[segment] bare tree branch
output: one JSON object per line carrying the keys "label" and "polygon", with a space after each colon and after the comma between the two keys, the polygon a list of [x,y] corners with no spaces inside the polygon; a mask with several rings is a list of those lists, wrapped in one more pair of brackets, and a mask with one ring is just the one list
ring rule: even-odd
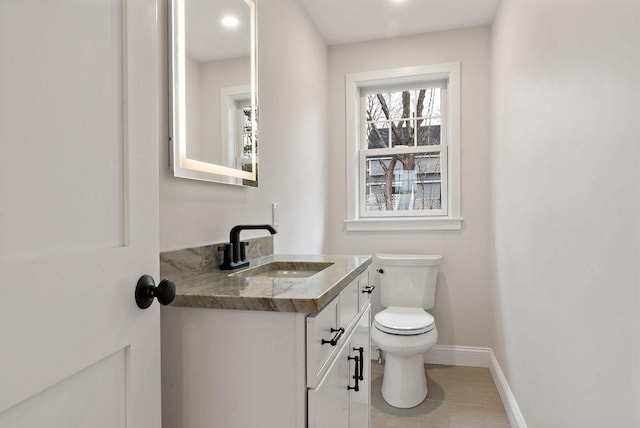
{"label": "bare tree branch", "polygon": [[397,140],[398,141],[403,141],[401,140],[401,136],[399,133],[397,128],[393,122],[391,121],[391,117],[389,109],[387,104],[386,101],[382,95],[383,94],[377,94],[377,97],[380,103],[382,109],[385,115],[385,116],[390,123],[393,134]]}
{"label": "bare tree branch", "polygon": [[380,159],[379,162],[383,170],[384,174],[385,184],[383,188],[383,192],[385,200],[385,208],[389,211],[393,210],[393,184],[394,172],[398,158],[397,159],[397,155],[393,155],[391,160],[389,166],[385,165],[383,160]]}
{"label": "bare tree branch", "polygon": [[[421,89],[419,92],[416,109],[416,117],[423,117],[424,101],[426,91],[425,89]],[[420,122],[418,122],[416,126],[419,127],[420,125],[421,120]]]}

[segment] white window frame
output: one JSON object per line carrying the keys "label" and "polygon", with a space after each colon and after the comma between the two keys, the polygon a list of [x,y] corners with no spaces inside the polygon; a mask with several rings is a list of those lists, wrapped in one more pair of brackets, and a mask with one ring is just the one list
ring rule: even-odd
{"label": "white window frame", "polygon": [[242,162],[241,158],[243,151],[243,146],[242,135],[243,131],[242,122],[242,106],[246,104],[251,105],[251,88],[248,84],[243,86],[227,87],[221,88],[220,93],[221,131],[221,159],[225,160],[227,165],[233,168],[242,170]]}
{"label": "white window frame", "polygon": [[[346,74],[346,141],[347,217],[345,224],[346,231],[461,230],[462,220],[460,206],[460,63],[446,63],[430,65],[406,67],[386,70]],[[364,212],[365,179],[364,160],[369,154],[384,154],[385,149],[368,150],[365,144],[361,127],[364,123],[360,106],[362,94],[376,88],[398,87],[447,80],[446,94],[442,99],[445,120],[441,124],[442,139],[440,146],[428,146],[406,147],[407,152],[419,152],[438,151],[441,156],[441,182],[442,208],[437,210],[419,210],[408,212],[384,212],[378,213]]]}

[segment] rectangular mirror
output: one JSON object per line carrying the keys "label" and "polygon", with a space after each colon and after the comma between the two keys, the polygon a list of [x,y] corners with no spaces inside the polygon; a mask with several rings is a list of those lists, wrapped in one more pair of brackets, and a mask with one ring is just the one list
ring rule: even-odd
{"label": "rectangular mirror", "polygon": [[237,185],[257,186],[258,180],[257,131],[257,41],[256,0],[169,0],[170,30],[170,100],[172,156],[171,162],[174,176]]}

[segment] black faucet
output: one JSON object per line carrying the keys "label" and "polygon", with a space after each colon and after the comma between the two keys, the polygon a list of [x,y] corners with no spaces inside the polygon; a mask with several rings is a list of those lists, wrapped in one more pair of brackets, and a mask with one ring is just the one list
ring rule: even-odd
{"label": "black faucet", "polygon": [[265,224],[267,225],[238,225],[233,227],[230,232],[230,243],[223,246],[218,247],[218,251],[224,251],[223,256],[223,262],[220,266],[220,270],[230,270],[239,268],[249,266],[249,262],[246,258],[246,248],[247,242],[241,242],[239,237],[242,230],[257,229],[263,229],[269,231],[272,235],[278,233],[271,225]]}

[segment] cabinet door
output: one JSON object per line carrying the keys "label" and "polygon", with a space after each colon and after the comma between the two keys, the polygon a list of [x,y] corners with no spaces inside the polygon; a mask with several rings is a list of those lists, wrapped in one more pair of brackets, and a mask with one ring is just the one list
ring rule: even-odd
{"label": "cabinet door", "polygon": [[371,384],[370,379],[371,375],[370,364],[370,305],[366,310],[359,320],[350,342],[350,354],[354,357],[362,358],[362,369],[360,378],[358,391],[350,391],[350,428],[368,428],[370,425],[370,396]]}
{"label": "cabinet door", "polygon": [[353,366],[353,362],[348,360],[349,352],[351,348],[348,343],[342,349],[331,365],[325,376],[317,387],[308,391],[308,428],[349,428],[349,391],[348,389],[351,372],[350,367]]}
{"label": "cabinet door", "polygon": [[339,324],[349,332],[356,321],[360,310],[359,301],[359,294],[361,294],[359,288],[359,279],[357,278],[341,291],[339,295]]}

